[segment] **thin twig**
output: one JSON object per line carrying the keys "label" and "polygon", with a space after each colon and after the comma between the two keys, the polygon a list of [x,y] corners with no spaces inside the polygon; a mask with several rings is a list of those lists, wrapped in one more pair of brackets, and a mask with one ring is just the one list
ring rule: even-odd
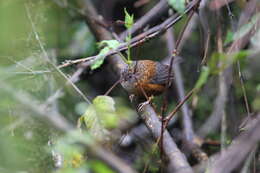
{"label": "thin twig", "polygon": [[[211,114],[204,124],[202,125],[198,131],[198,134],[202,137],[206,136],[209,133],[215,130],[219,125],[222,116],[225,110],[227,100],[228,92],[231,86],[232,80],[232,75],[233,67],[229,65],[219,76],[218,93],[216,98],[214,102],[214,106],[213,110]],[[239,26],[241,26],[247,23],[250,19],[254,12],[257,7],[257,0],[253,0],[249,2],[248,1],[247,5],[244,10],[240,16],[239,21]],[[236,52],[243,48],[248,42],[250,40],[250,36],[254,33],[249,32],[249,33],[242,37],[234,41],[230,47],[226,50],[226,53],[229,54]]]}
{"label": "thin twig", "polygon": [[[172,35],[171,31],[168,30],[167,32],[170,34],[169,37],[170,41],[166,42],[170,45],[168,45],[168,49],[171,50],[174,49],[172,53],[170,50],[170,57],[171,56],[169,72],[167,82],[167,88],[166,92],[168,90],[170,82],[170,78],[173,66],[173,62],[176,55],[177,56],[179,53],[179,46],[181,41],[183,37],[183,35],[191,19],[195,12],[198,8],[200,3],[200,0],[195,7],[194,5],[194,7],[192,11],[191,11],[185,24],[180,34],[176,43],[176,45],[174,45],[173,37],[170,35]],[[162,128],[166,128],[171,118],[168,120],[164,121],[164,113],[167,106],[166,101],[166,95],[165,93],[164,102],[162,108]],[[163,136],[164,129],[161,129],[161,142],[162,144]],[[169,42],[173,42],[171,44],[171,46]],[[161,150],[163,150],[162,147]]]}
{"label": "thin twig", "polygon": [[178,111],[187,100],[191,97],[195,90],[196,89],[192,89],[184,98],[181,102],[178,103],[178,104],[172,112],[170,113],[169,114],[165,119],[165,126],[166,128],[169,122]]}
{"label": "thin twig", "polygon": [[[25,92],[12,92],[16,90],[9,85],[4,83],[0,83],[0,88],[10,95],[13,98],[22,105],[30,110],[35,114],[31,114],[34,116],[45,121],[51,125],[59,130],[68,134],[74,131],[75,127],[71,124],[61,115],[57,112],[49,112],[45,109],[39,105],[38,105],[36,100],[32,96]],[[84,142],[80,142],[85,140],[81,139],[81,141],[75,141],[90,149],[87,151],[89,152],[100,159],[104,161],[109,165],[115,170],[122,173],[136,173],[136,171],[123,161],[115,155],[109,151],[106,150],[100,147],[97,143],[93,141],[89,143]],[[28,114],[18,114],[22,116],[26,116]]]}
{"label": "thin twig", "polygon": [[238,72],[241,86],[242,88],[243,96],[246,107],[247,115],[250,116],[250,110],[248,101],[246,92],[244,84],[244,81],[242,76],[240,64],[239,60],[238,59],[237,64]]}
{"label": "thin twig", "polygon": [[181,29],[181,33],[180,33],[178,38],[175,44],[175,49],[173,53],[177,55],[179,54],[179,48],[181,41],[183,38],[183,36],[185,32],[188,25],[192,18],[195,13],[195,12],[199,7],[200,1],[199,1],[196,6],[193,7],[193,9],[188,16],[188,18],[182,30]]}
{"label": "thin twig", "polygon": [[38,43],[41,49],[41,50],[43,53],[47,63],[56,71],[65,79],[67,80],[67,82],[71,84],[71,85],[76,91],[86,102],[91,103],[89,98],[83,94],[79,88],[72,82],[69,79],[58,67],[57,69],[57,66],[53,64],[49,58],[49,57],[46,50],[45,49],[36,29],[35,25],[33,21],[30,13],[29,8],[26,3],[25,6],[28,18],[29,18],[32,28],[33,32]]}
{"label": "thin twig", "polygon": [[[128,49],[129,45],[130,47],[134,47],[155,37],[163,33],[169,28],[179,21],[182,17],[194,8],[200,1],[201,0],[193,0],[188,6],[184,13],[179,15],[175,15],[170,17],[161,24],[158,25],[152,28],[147,31],[142,33],[135,37],[130,41],[130,44],[125,42],[120,44],[117,49],[109,51],[109,52],[103,55],[105,57],[116,54],[117,53]],[[73,64],[82,63],[88,60],[89,63],[93,63],[98,57],[97,54],[96,56],[92,56],[90,57],[73,60],[70,61],[66,63],[66,62],[62,64],[62,67],[66,67],[71,65]]]}
{"label": "thin twig", "polygon": [[133,35],[136,32],[144,27],[153,20],[158,19],[166,12],[169,7],[167,1],[163,0],[162,0],[158,2],[154,7],[138,20],[134,23],[133,27],[129,30],[127,30],[120,34],[120,36],[121,40],[125,40],[126,36],[129,34]]}
{"label": "thin twig", "polygon": [[103,95],[107,96],[119,83],[123,80],[121,79],[118,80],[110,87],[108,91],[105,91],[107,92]]}

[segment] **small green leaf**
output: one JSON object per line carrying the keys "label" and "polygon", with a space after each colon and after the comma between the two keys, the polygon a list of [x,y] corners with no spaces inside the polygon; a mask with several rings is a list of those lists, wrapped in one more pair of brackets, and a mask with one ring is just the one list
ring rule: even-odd
{"label": "small green leaf", "polygon": [[195,87],[196,89],[200,89],[206,82],[208,78],[210,71],[208,67],[207,66],[203,66],[202,69],[202,71],[197,82],[196,81]]}
{"label": "small green leaf", "polygon": [[[252,102],[252,106],[253,110],[257,112],[258,111],[259,113],[260,109],[260,97],[258,94],[256,97]],[[258,86],[259,86],[259,85],[258,84]],[[259,90],[258,91],[259,93]]]}
{"label": "small green leaf", "polygon": [[91,70],[97,69],[98,68],[103,64],[105,57],[106,53],[110,50],[108,47],[104,47],[99,53],[97,56],[96,60],[91,64]]}
{"label": "small green leaf", "polygon": [[115,111],[115,106],[114,108],[115,103],[112,97],[108,96],[97,96],[93,101],[94,106],[98,109],[108,111]]}
{"label": "small green leaf", "polygon": [[[224,65],[228,63],[225,62],[227,61],[227,57],[226,54],[217,52],[214,52],[211,57],[209,61],[208,66],[210,68],[210,72],[213,74],[218,74],[221,70],[222,69],[227,65]],[[221,67],[219,63],[221,62]]]}
{"label": "small green leaf", "polygon": [[108,47],[110,49],[115,49],[121,44],[116,40],[104,40],[98,43],[99,48],[100,47]]}
{"label": "small green leaf", "polygon": [[104,163],[100,161],[96,160],[95,161],[91,161],[90,164],[90,165],[94,172],[101,173],[115,173],[113,170]]}
{"label": "small green leaf", "polygon": [[213,74],[217,74],[221,72],[226,69],[226,68],[239,60],[243,60],[248,56],[249,52],[250,51],[242,50],[241,51],[229,54],[214,52],[216,53],[213,53],[210,59],[209,64],[210,72]]}
{"label": "small green leaf", "polygon": [[97,56],[96,60],[91,64],[91,70],[93,70],[99,68],[103,63],[106,56],[105,56],[110,50],[114,50],[121,44],[116,40],[105,40],[101,41],[98,45],[100,48],[103,47]]}
{"label": "small green leaf", "polygon": [[257,84],[256,89],[257,92],[260,92],[260,84]]}
{"label": "small green leaf", "polygon": [[126,42],[130,42],[131,40],[131,35],[127,35],[127,37],[125,39]]}
{"label": "small green leaf", "polygon": [[226,36],[226,38],[224,42],[224,45],[226,45],[232,42],[234,37],[234,33],[229,30]]}
{"label": "small green leaf", "polygon": [[134,15],[133,14],[131,15],[127,12],[126,8],[124,8],[125,15],[125,19],[124,23],[126,24],[124,24],[127,29],[129,29],[133,26],[134,20]]}
{"label": "small green leaf", "polygon": [[185,9],[185,0],[168,0],[168,2],[172,8],[173,8],[180,13],[183,13]]}
{"label": "small green leaf", "polygon": [[236,62],[238,60],[242,60],[246,58],[249,54],[249,51],[245,50],[241,50],[241,51],[234,53],[233,58],[233,62]]}

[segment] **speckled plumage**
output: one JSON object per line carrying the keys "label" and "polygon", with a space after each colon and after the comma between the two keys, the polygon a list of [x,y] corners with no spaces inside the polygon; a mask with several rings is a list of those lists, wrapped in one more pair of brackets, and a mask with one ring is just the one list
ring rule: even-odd
{"label": "speckled plumage", "polygon": [[[122,80],[121,84],[129,93],[139,97],[145,97],[142,91],[142,87],[143,89],[147,95],[148,96],[161,94],[165,89],[168,80],[169,70],[169,66],[167,65],[162,64],[158,62],[149,60],[138,60],[140,61],[135,61],[128,67],[123,71],[122,76]],[[173,78],[172,72],[170,76],[170,82]]]}

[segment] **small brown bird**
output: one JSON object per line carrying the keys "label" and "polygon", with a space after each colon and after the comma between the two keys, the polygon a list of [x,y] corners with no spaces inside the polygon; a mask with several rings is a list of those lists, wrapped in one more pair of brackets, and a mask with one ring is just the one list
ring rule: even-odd
{"label": "small brown bird", "polygon": [[[169,66],[156,61],[148,60],[139,60],[137,61],[133,61],[131,65],[127,66],[123,71],[122,74],[122,80],[121,84],[128,92],[131,95],[137,96],[139,98],[145,98],[144,92],[148,97],[161,94],[166,88],[169,76]],[[173,77],[173,73],[171,73],[170,76],[170,82],[172,81]]]}

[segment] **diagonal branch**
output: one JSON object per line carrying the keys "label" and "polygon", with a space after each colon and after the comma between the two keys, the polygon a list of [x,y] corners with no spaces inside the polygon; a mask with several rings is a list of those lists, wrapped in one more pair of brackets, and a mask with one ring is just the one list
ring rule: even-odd
{"label": "diagonal branch", "polygon": [[[165,130],[163,134],[163,147],[165,155],[168,157],[169,161],[169,168],[172,172],[183,173],[189,173],[193,172],[190,166],[182,152],[180,151],[167,130]],[[155,139],[160,139],[161,133],[161,127],[162,129],[161,123],[157,116],[157,115],[154,110],[150,105],[145,105],[142,110],[138,111],[141,116],[147,127],[150,131]]]}
{"label": "diagonal branch", "polygon": [[209,160],[209,162],[206,162],[196,167],[197,172],[203,172],[207,170],[208,172],[215,173],[228,173],[238,167],[241,163],[255,147],[260,140],[260,114],[258,113],[255,117],[248,121],[244,131],[237,137],[235,138],[230,146],[221,153],[212,156]]}
{"label": "diagonal branch", "polygon": [[130,34],[132,35],[144,27],[152,21],[157,19],[161,17],[169,8],[168,2],[165,0],[161,0],[148,12],[137,21],[134,23],[133,27],[129,30],[127,30],[120,34],[121,41],[122,40],[124,40],[128,34]]}
{"label": "diagonal branch", "polygon": [[[104,55],[105,57],[116,54],[116,53],[127,50],[129,47],[134,47],[151,39],[163,33],[172,26],[185,16],[188,13],[199,4],[200,0],[193,0],[187,7],[184,13],[179,15],[174,15],[170,17],[161,24],[158,25],[150,29],[149,30],[138,35],[131,40],[130,43],[122,43],[116,50],[112,50],[110,51]],[[98,57],[97,55],[95,56],[73,60],[66,62],[59,66],[59,68],[66,67],[72,65],[72,64],[83,63],[82,66],[87,66],[95,61]],[[84,6],[82,8],[86,10],[84,15],[89,15],[88,13],[92,11],[88,9],[88,0],[82,2]],[[108,40],[107,36],[103,38]],[[91,19],[86,18],[87,21]],[[94,24],[91,21],[90,24]],[[103,26],[98,26],[101,27]]]}
{"label": "diagonal branch", "polygon": [[[37,102],[32,96],[27,93],[23,92],[13,92],[16,90],[9,85],[1,82],[0,86],[1,90],[3,90],[7,93],[19,103],[27,108],[33,112],[35,117],[40,119],[46,122],[51,125],[55,128],[62,131],[62,132],[66,132],[68,134],[76,130],[74,126],[67,121],[64,117],[57,112],[48,112],[44,107],[37,104],[38,100]],[[122,160],[112,153],[104,149],[98,145],[93,141],[93,142],[89,143],[83,142],[79,142],[85,147],[89,148],[88,152],[89,152],[100,159],[104,161],[113,168],[117,171],[123,173],[136,173],[136,171],[127,164],[124,162]],[[23,114],[18,114],[21,115]],[[82,138],[81,141],[83,140]]]}

